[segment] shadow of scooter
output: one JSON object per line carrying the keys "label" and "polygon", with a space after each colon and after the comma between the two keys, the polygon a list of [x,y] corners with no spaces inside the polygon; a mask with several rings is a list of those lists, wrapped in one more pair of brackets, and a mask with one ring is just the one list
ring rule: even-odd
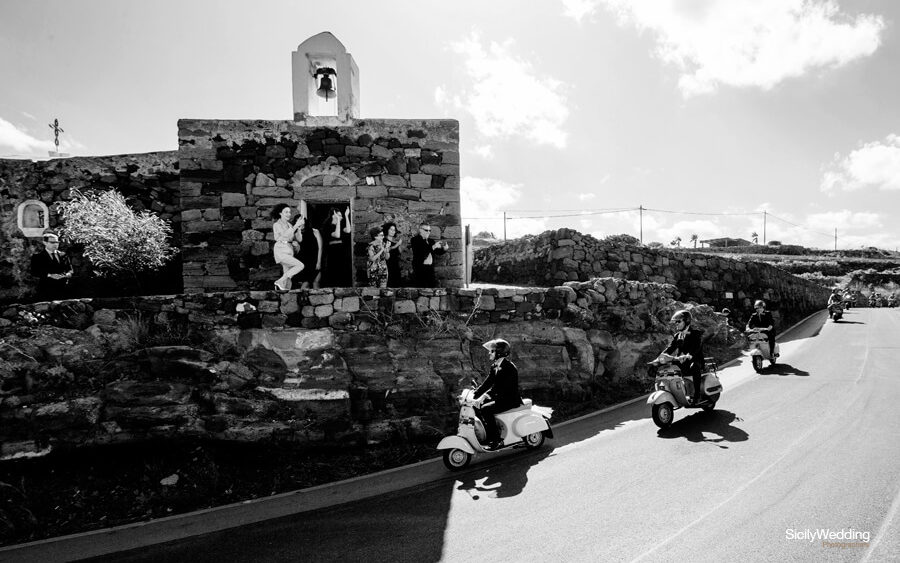
{"label": "shadow of scooter", "polygon": [[476,466],[462,474],[457,476],[458,485],[457,490],[466,491],[473,500],[479,500],[482,495],[491,498],[506,498],[515,496],[522,492],[527,484],[528,480],[527,476],[528,470],[553,454],[553,448],[544,445],[541,449],[510,459],[496,458],[496,463],[485,465]]}
{"label": "shadow of scooter", "polygon": [[[749,439],[749,433],[731,423],[743,421],[730,411],[720,410],[715,410],[710,412],[699,412],[675,422],[668,428],[659,430],[657,434],[660,438],[670,439],[683,438],[696,443],[711,443],[722,449],[729,449],[725,442],[741,442]],[[705,434],[713,434],[719,437],[709,437]]]}
{"label": "shadow of scooter", "polygon": [[780,363],[773,366],[769,366],[768,368],[764,368],[763,373],[784,376],[791,375],[803,377],[807,377],[811,374],[806,371],[795,368],[789,364]]}

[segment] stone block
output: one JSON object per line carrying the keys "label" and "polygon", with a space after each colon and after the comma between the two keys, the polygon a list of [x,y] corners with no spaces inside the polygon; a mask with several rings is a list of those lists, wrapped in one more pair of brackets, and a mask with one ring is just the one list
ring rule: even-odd
{"label": "stone block", "polygon": [[325,304],[321,305],[315,306],[314,312],[314,316],[318,318],[325,318],[331,316],[334,312],[334,307],[330,304]]}
{"label": "stone block", "polygon": [[431,174],[426,174],[416,173],[414,174],[410,174],[410,183],[411,187],[416,188],[431,188]]}
{"label": "stone block", "polygon": [[442,189],[423,189],[421,195],[421,201],[456,202],[460,201],[460,195],[458,191]]}
{"label": "stone block", "polygon": [[414,301],[407,299],[402,300],[397,300],[393,305],[393,313],[398,314],[410,314],[416,312],[416,305]]}

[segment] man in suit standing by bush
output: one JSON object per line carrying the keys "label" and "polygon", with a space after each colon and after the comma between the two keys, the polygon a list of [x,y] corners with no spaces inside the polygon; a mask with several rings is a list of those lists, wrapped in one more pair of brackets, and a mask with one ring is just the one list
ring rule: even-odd
{"label": "man in suit standing by bush", "polygon": [[42,301],[65,299],[68,295],[68,283],[74,273],[69,259],[63,252],[59,251],[59,238],[55,233],[45,232],[43,236],[44,249],[32,256],[31,261],[31,274],[38,279],[36,299]]}

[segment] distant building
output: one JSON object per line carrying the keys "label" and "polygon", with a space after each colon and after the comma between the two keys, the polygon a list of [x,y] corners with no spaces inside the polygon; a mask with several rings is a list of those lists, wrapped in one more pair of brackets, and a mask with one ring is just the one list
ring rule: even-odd
{"label": "distant building", "polygon": [[719,238],[703,240],[699,241],[701,246],[706,245],[711,248],[713,248],[747,246],[751,245],[751,242],[740,238],[735,238],[726,237],[722,238]]}

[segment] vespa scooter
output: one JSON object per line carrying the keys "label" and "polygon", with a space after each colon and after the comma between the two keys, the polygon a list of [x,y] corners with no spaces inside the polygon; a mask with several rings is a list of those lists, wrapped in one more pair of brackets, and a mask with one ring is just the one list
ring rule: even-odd
{"label": "vespa scooter", "polygon": [[652,405],[651,415],[654,422],[659,428],[666,428],[672,424],[674,419],[674,410],[681,408],[701,408],[707,412],[712,411],[720,397],[723,390],[721,383],[717,376],[717,365],[714,358],[708,357],[703,359],[707,370],[702,376],[701,383],[703,394],[702,400],[697,404],[687,398],[693,396],[693,379],[683,377],[680,367],[675,362],[677,357],[663,353],[647,365],[656,367],[656,375],[654,385],[654,392],[647,398],[647,403]]}
{"label": "vespa scooter", "polygon": [[829,308],[829,315],[833,322],[837,322],[842,318],[843,314],[843,307],[841,302],[834,302]]}
{"label": "vespa scooter", "polygon": [[477,416],[475,408],[489,399],[486,393],[479,400],[474,399],[475,388],[464,388],[459,395],[460,410],[458,427],[456,435],[444,437],[437,446],[437,450],[443,450],[443,462],[449,470],[460,470],[468,465],[476,453],[485,453],[513,447],[538,448],[543,445],[545,437],[554,438],[549,422],[553,409],[533,405],[531,399],[523,399],[523,404],[516,408],[499,413],[495,417],[497,421],[502,441],[498,448],[492,449],[488,447],[486,433],[482,422]]}
{"label": "vespa scooter", "polygon": [[775,357],[771,357],[768,340],[768,336],[756,328],[748,330],[746,334],[749,346],[748,351],[754,370],[759,374],[763,368],[763,361],[766,360],[770,361],[770,365],[776,365],[776,359],[780,354],[780,347],[776,342],[775,347]]}

